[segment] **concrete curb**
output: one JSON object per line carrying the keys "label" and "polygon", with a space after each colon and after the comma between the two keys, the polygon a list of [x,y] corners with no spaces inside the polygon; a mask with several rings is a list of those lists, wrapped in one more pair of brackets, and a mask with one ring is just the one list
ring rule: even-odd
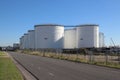
{"label": "concrete curb", "polygon": [[5,52],[12,60],[21,73],[22,75],[24,80],[37,80],[33,75],[29,73],[26,69],[15,60],[8,52]]}

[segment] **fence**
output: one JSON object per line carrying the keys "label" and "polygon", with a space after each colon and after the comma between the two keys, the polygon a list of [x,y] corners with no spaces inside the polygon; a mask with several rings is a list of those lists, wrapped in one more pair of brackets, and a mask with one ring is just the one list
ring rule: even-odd
{"label": "fence", "polygon": [[62,49],[53,50],[55,49],[40,49],[42,50],[38,49],[40,50],[34,51],[26,50],[22,52],[31,54],[35,55],[38,55],[46,57],[50,57],[60,59],[74,61],[79,62],[83,62],[92,64],[105,65],[112,65],[113,67],[117,65],[118,66],[120,67],[120,53],[110,53],[109,51],[103,52],[99,52],[92,50],[83,50],[85,49],[81,50],[75,50],[66,52],[61,50]]}

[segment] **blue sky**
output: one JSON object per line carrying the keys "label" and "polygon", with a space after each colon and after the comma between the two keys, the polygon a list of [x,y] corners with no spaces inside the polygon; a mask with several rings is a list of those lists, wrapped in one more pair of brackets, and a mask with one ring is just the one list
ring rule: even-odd
{"label": "blue sky", "polygon": [[120,45],[120,39],[119,35],[120,31],[120,0],[0,0],[0,46],[4,46],[11,45],[16,42],[19,42],[19,38],[26,32],[29,30],[34,29],[34,25],[36,24],[53,23],[67,25],[89,24],[91,23],[94,24],[99,24],[100,26],[100,31],[105,33],[105,41],[106,45],[110,45],[111,41],[110,40],[111,37],[113,39],[116,45]]}

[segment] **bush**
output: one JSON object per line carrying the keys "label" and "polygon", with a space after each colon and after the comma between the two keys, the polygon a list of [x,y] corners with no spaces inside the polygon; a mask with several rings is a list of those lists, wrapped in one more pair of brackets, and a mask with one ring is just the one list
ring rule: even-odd
{"label": "bush", "polygon": [[2,51],[2,47],[0,47],[0,51]]}

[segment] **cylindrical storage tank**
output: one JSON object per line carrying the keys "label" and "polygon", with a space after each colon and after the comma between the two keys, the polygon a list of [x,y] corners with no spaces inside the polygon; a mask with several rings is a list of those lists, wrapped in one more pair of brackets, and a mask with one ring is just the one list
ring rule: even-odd
{"label": "cylindrical storage tank", "polygon": [[35,49],[35,31],[33,30],[29,30],[28,33],[29,34],[28,37],[29,45],[29,49]]}
{"label": "cylindrical storage tank", "polygon": [[20,49],[24,49],[25,47],[25,42],[24,44],[25,40],[24,42],[25,38],[24,40],[24,35],[23,35],[20,40]]}
{"label": "cylindrical storage tank", "polygon": [[67,49],[72,49],[76,48],[76,28],[72,28],[74,29],[66,29],[64,33],[64,48]]}
{"label": "cylindrical storage tank", "polygon": [[22,37],[19,38],[20,45],[20,49],[22,49]]}
{"label": "cylindrical storage tank", "polygon": [[41,25],[35,25],[35,43],[36,49],[40,49],[43,48],[41,49],[46,48],[63,48],[63,42],[64,30],[64,26],[60,25],[52,24],[45,24]]}
{"label": "cylindrical storage tank", "polygon": [[23,49],[23,40],[24,36],[23,35],[20,39],[20,49]]}
{"label": "cylindrical storage tank", "polygon": [[26,49],[29,49],[29,37],[28,39],[29,34],[27,32],[26,39],[27,37],[26,44]]}
{"label": "cylindrical storage tank", "polygon": [[25,46],[24,41],[24,36],[22,36],[22,44],[21,42],[22,46],[22,50],[23,49],[25,48],[24,44]]}
{"label": "cylindrical storage tank", "polygon": [[100,32],[99,35],[99,47],[104,47],[104,33]]}
{"label": "cylindrical storage tank", "polygon": [[76,44],[77,48],[86,48],[99,47],[99,25],[92,24],[88,24],[86,25],[78,25],[77,28],[76,32],[77,30],[76,34],[77,32],[77,38],[76,36],[77,42],[77,46]]}
{"label": "cylindrical storage tank", "polygon": [[24,36],[24,43],[23,41],[24,45],[24,49],[29,49],[29,44],[28,37],[28,33],[25,33]]}

